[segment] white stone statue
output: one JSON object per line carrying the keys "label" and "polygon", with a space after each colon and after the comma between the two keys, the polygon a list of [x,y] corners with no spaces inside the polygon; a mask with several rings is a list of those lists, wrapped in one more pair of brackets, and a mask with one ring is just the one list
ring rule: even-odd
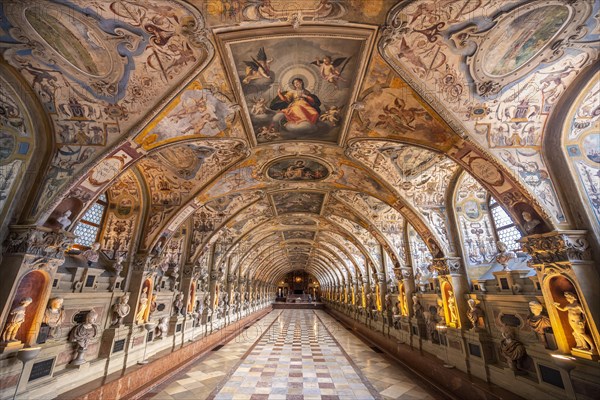
{"label": "white stone statue", "polygon": [[447,303],[449,314],[450,319],[450,323],[458,324],[458,311],[456,305],[456,300],[455,300],[453,291],[449,291],[447,297]]}
{"label": "white stone statue", "polygon": [[421,305],[419,300],[417,296],[415,295],[412,296],[413,306],[413,312],[415,317],[418,318],[423,318],[423,306]]}
{"label": "white stone statue", "polygon": [[557,301],[553,305],[559,310],[568,313],[568,319],[572,330],[573,335],[576,341],[576,349],[594,352],[595,348],[594,343],[590,336],[586,332],[586,328],[585,313],[575,294],[569,291],[564,292],[564,296],[568,303],[563,308]]}
{"label": "white stone statue", "polygon": [[533,233],[538,225],[541,223],[539,220],[533,218],[531,214],[532,213],[526,212],[528,211],[523,211],[522,213],[522,217],[525,222],[524,224],[524,228],[527,233]]}
{"label": "white stone statue", "polygon": [[86,316],[86,321],[77,325],[71,330],[69,337],[69,341],[77,343],[77,356],[69,363],[73,365],[80,365],[86,362],[84,358],[85,352],[90,341],[96,337],[97,337],[99,328],[96,322],[98,315],[96,311],[93,308]]}
{"label": "white stone statue", "polygon": [[16,336],[19,329],[26,318],[26,309],[33,301],[31,297],[26,297],[21,300],[18,306],[13,309],[8,316],[6,324],[2,333],[2,342],[13,342],[17,341]]}
{"label": "white stone statue", "polygon": [[470,299],[467,301],[469,308],[467,312],[467,316],[472,325],[472,330],[476,330],[481,327],[480,318],[484,317],[483,316],[483,310],[480,308],[475,299]]}
{"label": "white stone statue", "polygon": [[549,317],[543,313],[543,305],[537,301],[529,301],[529,307],[531,314],[527,317],[527,321],[529,325],[536,333],[540,342],[542,342],[547,347],[548,345],[545,334],[545,330],[548,328],[551,328],[551,325]]}
{"label": "white stone statue", "polygon": [[130,297],[129,293],[125,293],[124,295],[120,297],[118,302],[113,305],[112,308],[113,316],[111,326],[121,327],[123,320],[130,312],[131,308],[128,302]]}
{"label": "white stone statue", "polygon": [[72,212],[71,210],[66,210],[58,219],[57,217],[57,222],[61,225],[63,230],[65,230],[70,226],[72,222],[70,219]]}
{"label": "white stone statue", "polygon": [[516,254],[513,252],[508,250],[506,244],[501,241],[497,241],[496,244],[498,251],[497,255],[495,257],[496,262],[503,266],[503,271],[510,271],[510,268],[508,266],[509,261],[516,258]]}
{"label": "white stone statue", "polygon": [[168,324],[169,318],[168,316],[165,316],[161,317],[158,324],[156,328],[157,329],[157,333],[156,338],[159,339],[164,339],[167,334],[168,330]]}
{"label": "white stone statue", "polygon": [[60,328],[62,324],[64,317],[63,305],[64,299],[60,297],[55,297],[50,300],[46,309],[43,316],[42,323],[47,325],[50,329],[48,336],[48,338],[54,338],[60,335]]}
{"label": "white stone statue", "polygon": [[88,266],[90,266],[93,264],[97,263],[99,259],[99,255],[100,243],[96,242],[92,244],[91,248],[83,252],[83,256],[87,261]]}

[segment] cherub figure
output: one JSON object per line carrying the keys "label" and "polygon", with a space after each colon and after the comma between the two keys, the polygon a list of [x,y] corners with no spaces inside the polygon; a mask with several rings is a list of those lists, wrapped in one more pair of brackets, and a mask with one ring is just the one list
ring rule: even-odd
{"label": "cherub figure", "polygon": [[576,349],[594,352],[595,348],[594,343],[590,336],[586,332],[586,323],[584,310],[574,293],[568,291],[564,292],[564,296],[568,303],[563,307],[557,302],[552,304],[560,311],[567,312],[569,323],[571,327],[573,336],[576,342]]}
{"label": "cherub figure", "polygon": [[323,113],[320,117],[320,120],[327,123],[333,127],[338,125],[341,119],[340,113],[342,109],[334,105],[327,109],[327,111]]}
{"label": "cherub figure", "polygon": [[333,84],[337,89],[339,80],[346,81],[346,79],[342,78],[341,74],[351,57],[341,57],[334,60],[329,56],[324,56],[322,60],[318,58],[310,64],[316,65],[320,70],[321,77],[326,81]]}
{"label": "cherub figure", "polygon": [[272,80],[271,74],[270,67],[269,67],[273,60],[274,59],[268,59],[263,47],[261,47],[258,52],[256,58],[252,57],[252,61],[243,61],[246,65],[245,72],[245,78],[241,81],[245,84],[249,84],[251,81],[262,78]]}
{"label": "cherub figure", "polygon": [[251,109],[251,113],[256,116],[261,116],[266,115],[268,111],[266,98],[265,100],[264,96],[254,100],[254,103]]}

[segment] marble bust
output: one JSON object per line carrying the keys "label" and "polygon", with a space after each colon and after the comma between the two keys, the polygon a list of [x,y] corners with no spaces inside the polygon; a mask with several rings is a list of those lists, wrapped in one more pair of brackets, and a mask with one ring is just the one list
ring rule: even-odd
{"label": "marble bust", "polygon": [[111,326],[121,327],[123,319],[130,313],[131,306],[128,304],[129,298],[129,294],[127,293],[119,298],[119,301],[112,306],[113,316]]}
{"label": "marble bust", "polygon": [[45,311],[43,316],[42,323],[47,325],[50,329],[48,336],[48,338],[54,338],[60,335],[60,327],[63,321],[64,317],[63,305],[64,299],[60,297],[54,297],[56,298],[51,298]]}
{"label": "marble bust", "polygon": [[71,331],[69,335],[69,341],[77,343],[77,354],[70,364],[75,365],[80,365],[86,362],[84,358],[85,352],[90,341],[98,336],[99,327],[95,324],[98,317],[97,312],[93,309],[87,313],[85,321],[75,326]]}

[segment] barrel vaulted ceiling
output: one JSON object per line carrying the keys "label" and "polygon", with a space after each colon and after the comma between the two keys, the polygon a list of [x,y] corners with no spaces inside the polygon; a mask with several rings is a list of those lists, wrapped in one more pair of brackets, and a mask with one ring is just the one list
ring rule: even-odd
{"label": "barrel vaulted ceiling", "polygon": [[[78,218],[102,194],[107,192],[109,205],[100,237],[104,254],[111,259],[124,252],[169,257],[183,265],[214,265],[235,274],[274,281],[293,269],[306,269],[323,282],[355,280],[382,274],[392,280],[393,269],[426,262],[432,258],[460,256],[454,218],[450,214],[456,183],[464,181],[492,194],[525,232],[524,210],[541,222],[530,234],[576,226],[550,175],[544,146],[547,123],[561,97],[598,56],[598,1],[420,0],[390,1],[328,0],[291,2],[259,0],[235,1],[13,1],[1,2],[0,41],[3,61],[0,94],[4,169],[1,211],[6,218],[10,197],[19,195],[19,181],[34,176],[37,183],[18,210],[17,222],[52,225],[68,209]],[[308,96],[290,106],[294,92]]]}

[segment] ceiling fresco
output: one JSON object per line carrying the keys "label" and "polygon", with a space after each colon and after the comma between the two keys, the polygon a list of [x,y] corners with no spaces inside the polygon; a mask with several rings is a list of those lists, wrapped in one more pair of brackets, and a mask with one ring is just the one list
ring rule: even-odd
{"label": "ceiling fresco", "polygon": [[453,0],[445,2],[445,7],[435,7],[431,1],[401,1],[388,16],[389,32],[381,43],[383,55],[408,82],[421,95],[437,110],[458,133],[464,134],[495,155],[535,196],[556,224],[567,221],[541,152],[546,121],[560,97],[582,69],[598,58],[598,29],[596,16],[600,7],[599,2],[579,1],[515,1],[508,6],[503,0],[488,0],[480,2]]}
{"label": "ceiling fresco", "polygon": [[91,8],[86,1],[62,2],[38,1],[32,2],[10,1],[2,2],[0,13],[2,24],[0,43],[5,49],[3,59],[18,70],[31,87],[51,120],[55,131],[53,160],[30,213],[35,216],[73,182],[73,178],[91,163],[98,154],[121,139],[150,112],[187,78],[190,72],[203,66],[213,52],[208,42],[203,39],[204,18],[195,8],[183,2],[173,0],[138,3],[107,2],[95,3]]}
{"label": "ceiling fresco", "polygon": [[[498,250],[488,207],[492,196],[523,234],[542,234],[557,229],[580,229],[568,203],[557,194],[560,187],[550,168],[552,152],[544,145],[552,133],[547,121],[574,84],[598,58],[598,3],[584,0],[477,0],[412,0],[394,1],[330,0],[300,1],[294,9],[286,1],[248,0],[226,2],[218,0],[82,1],[8,1],[0,3],[0,217],[11,215],[10,223],[44,225],[58,229],[57,218],[70,210],[74,224],[104,193],[108,207],[98,239],[108,259],[149,257],[208,269],[232,269],[239,275],[274,280],[295,269],[304,269],[322,281],[340,280],[375,281],[378,273],[392,282],[399,268],[410,269],[425,283],[435,258],[460,257],[472,280],[484,270]],[[599,87],[597,82],[584,85],[572,103],[561,144],[593,220],[600,225]],[[27,170],[36,176],[37,187],[22,203],[22,211],[5,206],[19,193],[19,181]],[[39,108],[40,119],[23,111],[26,96]]]}

